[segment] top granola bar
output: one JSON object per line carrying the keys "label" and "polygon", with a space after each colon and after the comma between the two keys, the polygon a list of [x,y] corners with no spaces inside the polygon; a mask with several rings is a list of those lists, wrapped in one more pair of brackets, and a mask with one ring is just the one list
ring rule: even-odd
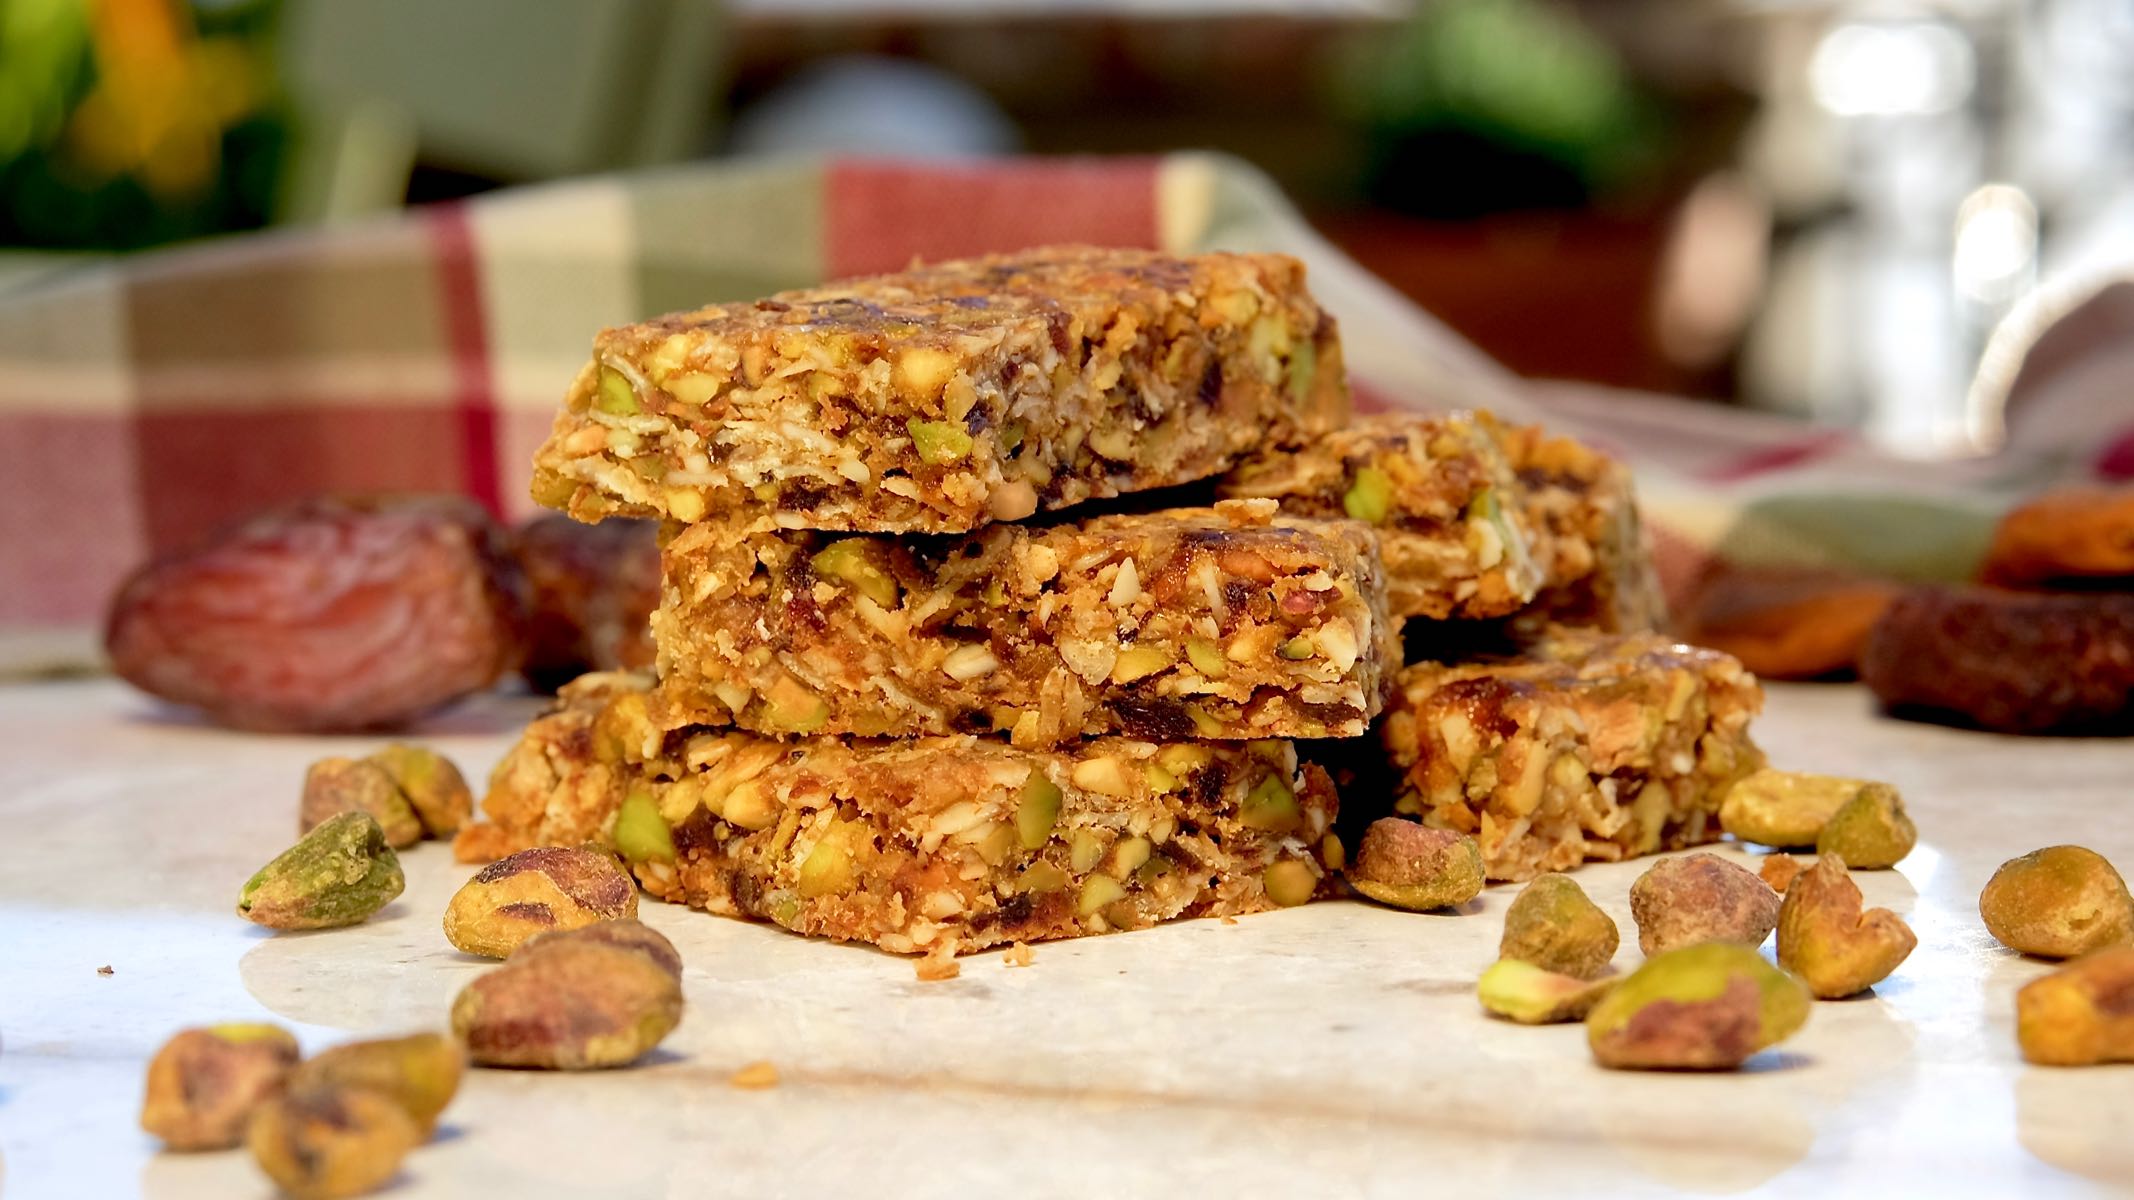
{"label": "top granola bar", "polygon": [[1347,396],[1334,322],[1305,292],[1303,265],[1282,255],[1213,254],[1182,258],[1141,251],[1066,247],[928,266],[734,305],[717,305],[602,332],[535,462],[533,498],[588,522],[615,513],[723,523],[737,528],[956,533],[1100,497],[1184,483],[1216,474],[1267,437],[1333,427],[1346,418]]}

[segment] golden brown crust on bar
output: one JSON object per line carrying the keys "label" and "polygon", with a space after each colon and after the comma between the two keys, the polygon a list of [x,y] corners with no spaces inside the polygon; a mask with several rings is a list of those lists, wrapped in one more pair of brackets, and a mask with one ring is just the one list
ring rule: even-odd
{"label": "golden brown crust on bar", "polygon": [[1252,446],[1292,428],[1327,429],[1346,419],[1347,396],[1334,324],[1305,291],[1302,265],[1287,256],[1216,254],[1177,258],[1144,251],[1061,247],[945,264],[774,296],[751,304],[718,305],[602,332],[535,462],[534,498],[586,521],[617,513],[744,527],[953,533],[1101,497],[1192,481],[1222,471]]}
{"label": "golden brown crust on bar", "polygon": [[1317,437],[1279,441],[1231,471],[1219,485],[1222,496],[1277,498],[1285,512],[1307,517],[1351,517],[1372,523],[1380,533],[1388,578],[1391,610],[1396,617],[1478,618],[1504,616],[1529,604],[1544,579],[1520,505],[1524,495],[1498,443],[1498,425],[1485,414],[1454,413],[1441,415],[1379,414]]}
{"label": "golden brown crust on bar", "polygon": [[1612,636],[1558,629],[1516,658],[1447,665],[1423,662],[1402,671],[1381,732],[1388,755],[1403,777],[1396,807],[1438,825],[1477,835],[1491,879],[1520,880],[1594,860],[1613,860],[1712,841],[1721,834],[1715,812],[1727,787],[1762,763],[1747,726],[1763,701],[1757,681],[1729,656],[1647,635]]}
{"label": "golden brown crust on bar", "polygon": [[1184,509],[1047,526],[1003,525],[947,540],[786,532],[736,536],[708,523],[672,530],[664,552],[665,596],[653,624],[660,653],[662,719],[674,724],[733,724],[759,732],[899,736],[1003,732],[1024,748],[1113,733],[1157,740],[1356,737],[1366,732],[1400,659],[1397,629],[1387,617],[1375,535],[1360,522],[1274,518],[1271,501],[1231,501],[1210,509]]}
{"label": "golden brown crust on bar", "polygon": [[1524,509],[1536,534],[1548,581],[1532,607],[1531,615],[1555,624],[1618,633],[1659,631],[1667,628],[1667,611],[1636,502],[1631,473],[1623,463],[1567,437],[1550,437],[1539,426],[1501,427],[1501,445],[1525,492]]}
{"label": "golden brown crust on bar", "polygon": [[771,921],[795,932],[865,942],[899,953],[967,952],[994,945],[1139,928],[1174,917],[1245,913],[1273,907],[1262,877],[1279,865],[1286,898],[1331,891],[1327,861],[1341,861],[1330,831],[1337,810],[1332,785],[1317,767],[1300,766],[1290,742],[1158,744],[1123,738],[1093,739],[1055,751],[1025,752],[996,739],[949,737],[906,740],[780,739],[697,728],[662,730],[646,717],[646,681],[630,675],[588,676],[562,690],[559,707],[536,721],[496,768],[483,808],[493,824],[469,827],[456,845],[468,853],[535,844],[616,843],[617,816],[627,802],[641,823],[655,812],[673,851],[643,855],[642,825],[632,843],[634,873],[651,894],[718,913]]}

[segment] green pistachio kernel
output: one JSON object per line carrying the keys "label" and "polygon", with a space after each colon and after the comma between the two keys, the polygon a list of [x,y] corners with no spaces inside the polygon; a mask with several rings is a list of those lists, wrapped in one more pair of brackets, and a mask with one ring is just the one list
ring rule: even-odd
{"label": "green pistachio kernel", "polygon": [[954,463],[967,457],[973,448],[973,440],[966,430],[952,422],[913,420],[907,421],[907,426],[922,461],[930,465],[943,466]]}
{"label": "green pistachio kernel", "polygon": [[1063,797],[1062,791],[1039,770],[1033,767],[1022,789],[1016,820],[1018,839],[1025,850],[1035,850],[1044,846],[1049,839],[1058,819]]}
{"label": "green pistachio kernel", "polygon": [[863,536],[837,540],[811,556],[810,563],[815,575],[844,583],[885,610],[893,610],[898,603],[899,587],[895,579],[876,562],[871,554],[872,540]]}
{"label": "green pistachio kernel", "polygon": [[598,374],[598,393],[595,406],[601,411],[611,415],[638,415],[643,411],[635,390],[628,378],[614,368],[602,366]]}
{"label": "green pistachio kernel", "polygon": [[1286,833],[1301,825],[1301,815],[1292,792],[1278,776],[1268,775],[1253,787],[1241,803],[1239,819],[1246,827],[1265,832]]}
{"label": "green pistachio kernel", "polygon": [[1392,485],[1388,476],[1380,469],[1373,467],[1362,467],[1356,471],[1351,485],[1343,497],[1344,511],[1352,518],[1375,524],[1383,523],[1390,514],[1392,499]]}
{"label": "green pistachio kernel", "polygon": [[650,860],[673,861],[676,853],[670,830],[660,813],[656,801],[648,790],[638,789],[630,792],[618,809],[613,834],[615,848],[632,863]]}

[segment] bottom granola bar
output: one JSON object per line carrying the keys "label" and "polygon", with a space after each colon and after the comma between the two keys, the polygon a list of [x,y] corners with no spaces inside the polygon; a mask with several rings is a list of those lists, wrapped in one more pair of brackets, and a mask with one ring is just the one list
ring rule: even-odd
{"label": "bottom granola bar", "polygon": [[628,674],[587,675],[564,689],[556,709],[536,720],[494,772],[483,808],[494,824],[469,827],[456,845],[463,858],[487,858],[530,845],[594,841],[621,850],[648,893],[709,911],[775,922],[793,932],[866,942],[897,953],[963,953],[993,945],[1136,929],[1178,917],[1241,914],[1304,901],[1330,889],[1328,864],[1341,861],[1331,833],[1337,799],[1324,771],[1300,764],[1289,741],[1161,744],[1123,738],[1094,739],[1051,751],[1020,750],[996,739],[950,736],[906,740],[778,739],[697,726],[663,731],[647,717],[647,680]]}
{"label": "bottom granola bar", "polygon": [[1522,880],[1592,860],[1609,861],[1713,841],[1720,833],[1715,813],[1726,789],[1763,762],[1747,731],[1763,697],[1755,678],[1726,654],[1676,644],[1656,635],[1613,636],[1557,629],[1514,657],[1456,664],[1419,663],[1401,673],[1381,731],[1388,756],[1401,777],[1395,808],[1478,837],[1491,880]]}

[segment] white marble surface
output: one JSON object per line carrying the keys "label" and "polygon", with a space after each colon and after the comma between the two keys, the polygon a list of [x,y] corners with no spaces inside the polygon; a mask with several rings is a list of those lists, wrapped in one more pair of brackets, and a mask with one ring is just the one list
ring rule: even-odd
{"label": "white marble surface", "polygon": [[[1885,721],[1853,688],[1776,688],[1758,733],[1779,764],[1891,779],[1904,789],[1925,840],[1900,870],[1862,877],[1870,900],[1908,915],[1921,946],[1871,998],[1818,1005],[1805,1031],[1740,1075],[1620,1075],[1591,1065],[1578,1026],[1529,1029],[1486,1020],[1470,991],[1493,952],[1510,889],[1492,889],[1460,916],[1410,915],[1349,902],[1038,948],[1028,970],[978,955],[955,982],[918,984],[907,961],[648,903],[644,917],[673,938],[687,962],[688,1017],[653,1062],[595,1076],[472,1072],[436,1143],[414,1154],[391,1195],[540,1197],[847,1194],[1548,1196],[1562,1194],[2087,1195],[2134,1188],[2134,1066],[2057,1072],[2021,1065],[2011,1031],[2013,990],[2045,968],[2000,950],[1979,926],[1974,899],[1995,864],[2038,845],[2078,839],[2134,868],[2134,741],[2020,741]],[[293,1025],[309,1050],[354,1036],[441,1027],[452,995],[484,965],[449,948],[437,925],[446,897],[469,872],[434,843],[407,854],[408,893],[356,930],[270,937],[230,912],[241,880],[288,841],[305,763],[383,740],[246,737],[189,724],[105,681],[0,687],[0,1197],[264,1197],[270,1190],[244,1154],[160,1155],[134,1124],[145,1058],[181,1024],[267,1017]],[[494,699],[440,720],[422,734],[479,774],[501,753],[531,704]],[[1637,959],[1625,894],[1640,865],[1589,868],[1580,878],[1626,929],[1625,967]],[[784,1082],[769,1092],[729,1087],[729,1073],[756,1058],[774,1061]]]}

